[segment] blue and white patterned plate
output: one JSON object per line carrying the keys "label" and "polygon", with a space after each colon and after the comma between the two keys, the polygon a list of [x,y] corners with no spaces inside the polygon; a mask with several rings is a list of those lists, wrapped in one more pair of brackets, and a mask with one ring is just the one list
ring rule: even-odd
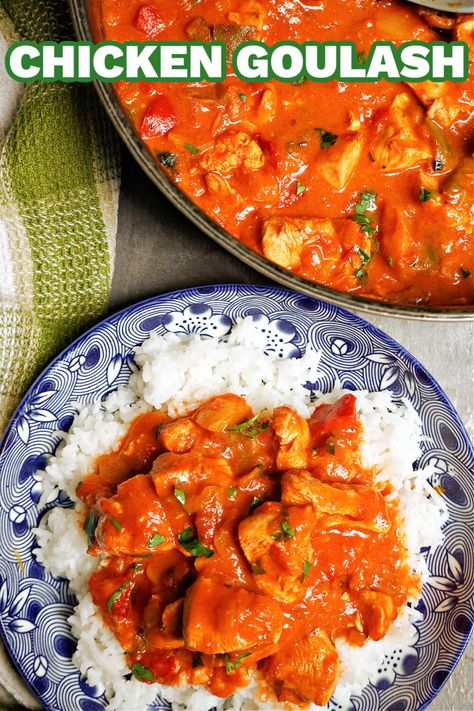
{"label": "blue and white patterned plate", "polygon": [[[186,290],[148,300],[110,317],[77,340],[48,367],[28,392],[9,425],[0,449],[0,532],[3,552],[0,564],[0,625],[5,643],[16,666],[46,708],[62,711],[100,711],[107,704],[98,691],[84,682],[70,660],[76,645],[66,621],[75,602],[66,582],[47,573],[34,557],[35,540],[32,531],[45,511],[38,508],[40,489],[37,473],[58,444],[57,429],[68,430],[74,414],[74,403],[96,401],[127,380],[133,367],[132,350],[153,331],[224,336],[236,317],[250,315],[257,319],[267,339],[266,351],[286,356],[298,356],[309,343],[323,354],[318,368],[322,378],[303,387],[331,391],[337,378],[344,387],[352,389],[390,390],[398,397],[408,398],[420,414],[429,440],[424,443],[421,464],[434,463],[436,484],[440,485],[450,513],[445,529],[445,543],[426,557],[431,574],[418,607],[422,615],[412,647],[396,651],[361,694],[343,711],[413,711],[425,708],[447,679],[467,643],[474,622],[474,536],[473,529],[474,493],[473,481],[474,453],[465,429],[439,386],[416,360],[388,336],[361,319],[337,307],[279,288],[227,285]],[[68,506],[68,500],[62,497],[48,506]],[[170,708],[164,701],[155,708]],[[331,710],[343,708],[331,702]]]}

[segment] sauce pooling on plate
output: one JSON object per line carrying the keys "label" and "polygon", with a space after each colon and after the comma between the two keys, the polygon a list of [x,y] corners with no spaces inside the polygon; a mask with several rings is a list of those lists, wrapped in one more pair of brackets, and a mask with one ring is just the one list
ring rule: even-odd
{"label": "sauce pooling on plate", "polygon": [[[385,301],[402,304],[464,305],[473,303],[473,100],[471,83],[355,83],[298,81],[294,84],[242,82],[231,72],[223,83],[119,83],[115,90],[135,129],[169,176],[202,210],[243,243],[276,264],[308,280]],[[364,63],[373,41],[465,41],[472,47],[473,16],[440,15],[394,0],[354,2],[327,0],[314,3],[244,0],[223,2],[175,0],[145,3],[139,0],[102,0],[96,4],[100,33],[105,39],[118,41],[219,40],[226,44],[230,53],[240,41],[257,39],[267,43],[350,40],[356,45],[358,61]]]}
{"label": "sauce pooling on plate", "polygon": [[376,472],[362,467],[360,449],[362,427],[356,415],[356,397],[347,393],[334,404],[317,406],[308,421],[286,406],[254,414],[244,398],[229,393],[209,399],[188,415],[173,420],[155,411],[137,416],[116,452],[97,458],[95,471],[78,486],[78,494],[89,509],[84,525],[89,537],[89,553],[102,559],[88,583],[92,598],[125,652],[133,674],[144,683],[205,685],[216,696],[226,697],[249,684],[252,672],[259,673],[261,696],[306,706],[312,701],[323,706],[332,695],[341,672],[335,641],[341,639],[358,646],[384,637],[407,600],[418,595],[421,583],[409,569],[401,519],[390,483],[381,484]]}

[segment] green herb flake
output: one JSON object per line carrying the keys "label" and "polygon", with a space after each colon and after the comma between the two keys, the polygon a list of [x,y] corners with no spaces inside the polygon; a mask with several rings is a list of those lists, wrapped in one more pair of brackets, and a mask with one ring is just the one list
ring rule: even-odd
{"label": "green herb flake", "polygon": [[194,536],[192,527],[188,527],[178,535],[178,541],[187,552],[196,557],[202,556],[209,558],[214,555],[214,551],[203,544],[197,539]]}
{"label": "green herb flake", "polygon": [[243,659],[250,656],[250,652],[248,653],[244,653],[240,655],[236,658],[234,662],[231,661],[228,654],[225,655],[225,663],[226,673],[230,673],[234,670],[238,669]]}
{"label": "green herb flake", "polygon": [[307,82],[307,77],[303,76],[302,76],[290,83],[295,86],[300,86]]}
{"label": "green herb flake", "polygon": [[392,256],[388,256],[387,258],[387,262],[390,267],[393,267],[393,258]]}
{"label": "green herb flake", "polygon": [[263,503],[263,500],[258,497],[254,496],[250,505],[249,510],[249,514],[250,514]]}
{"label": "green herb flake", "polygon": [[421,189],[420,187],[419,197],[419,201],[423,203],[433,199],[435,192],[434,190],[430,190],[423,187]]}
{"label": "green herb flake", "polygon": [[230,500],[233,501],[236,499],[238,491],[236,487],[229,487],[227,490],[227,495]]}
{"label": "green herb flake", "polygon": [[132,665],[131,670],[134,676],[140,681],[148,680],[146,681],[157,682],[152,672],[146,667],[142,663],[137,662]]}
{"label": "green herb flake", "polygon": [[260,559],[258,559],[255,563],[251,565],[251,570],[254,575],[260,575],[265,574],[265,570],[262,568]]}
{"label": "green herb flake", "polygon": [[296,186],[296,195],[299,195],[303,193],[307,190],[307,187],[304,185],[299,181],[297,181]]}
{"label": "green herb flake", "polygon": [[167,152],[161,152],[157,153],[157,159],[162,165],[171,169],[175,168],[178,159],[177,155],[171,152],[165,151]]}
{"label": "green herb flake", "polygon": [[367,61],[367,56],[365,52],[363,51],[359,51],[356,56],[356,60],[358,64],[365,64]]}
{"label": "green herb flake", "polygon": [[95,536],[95,532],[98,522],[98,517],[90,511],[89,512],[84,523],[83,528],[86,533],[88,537],[88,546],[92,545],[92,542]]}
{"label": "green herb flake", "polygon": [[119,521],[118,521],[114,518],[110,518],[110,520],[112,524],[118,531],[122,531],[123,530],[123,526],[121,525]]}
{"label": "green herb flake", "polygon": [[289,525],[288,521],[284,520],[281,524],[281,527],[286,537],[294,537],[295,535],[295,530]]}
{"label": "green herb flake", "polygon": [[333,440],[332,442],[332,438],[331,439],[330,437],[326,443],[325,448],[327,453],[333,455],[335,454],[335,444]]}
{"label": "green herb flake", "polygon": [[338,136],[324,129],[320,128],[315,128],[315,132],[316,131],[320,133],[320,146],[323,150],[328,148],[335,144],[338,138]]}
{"label": "green herb flake", "polygon": [[[372,224],[372,220],[370,216],[365,213],[375,210],[377,194],[373,191],[366,191],[359,194],[359,200],[355,205],[355,213],[349,216],[355,223],[359,225],[361,232],[368,235],[376,252],[378,249],[378,243],[375,237],[371,237],[377,232],[377,227]],[[355,250],[361,258],[361,264],[353,274],[358,280],[366,279],[368,275],[366,268],[372,258],[372,253],[368,254],[356,245]]]}
{"label": "green herb flake", "polygon": [[243,93],[240,93],[239,95],[240,99],[244,102],[246,102],[247,98],[247,95]]}
{"label": "green herb flake", "polygon": [[186,143],[184,144],[184,148],[190,151],[193,156],[199,153],[200,151],[200,149],[192,144]]}
{"label": "green herb flake", "polygon": [[177,500],[183,505],[185,504],[186,499],[186,495],[184,490],[176,486],[174,488],[174,495]]}
{"label": "green herb flake", "polygon": [[470,270],[465,268],[462,265],[460,269],[460,270],[463,277],[465,279],[469,278],[471,276],[471,272]]}
{"label": "green herb flake", "polygon": [[178,534],[178,541],[181,543],[185,543],[189,541],[193,538],[193,529],[192,527],[188,527]]}
{"label": "green herb flake", "polygon": [[237,432],[246,436],[253,439],[264,430],[268,429],[269,425],[270,424],[268,420],[260,422],[258,421],[263,411],[260,412],[252,418],[234,427],[229,429],[229,432]]}
{"label": "green herb flake", "polygon": [[304,581],[309,573],[310,569],[313,567],[313,563],[309,562],[311,561],[303,561],[303,573],[301,578],[301,582],[305,582]]}
{"label": "green herb flake", "polygon": [[153,549],[155,548],[166,541],[166,537],[162,535],[157,533],[158,534],[155,534],[148,540],[147,545],[148,548]]}
{"label": "green herb flake", "polygon": [[110,613],[112,609],[115,603],[121,596],[123,592],[127,589],[131,582],[131,581],[127,580],[124,584],[119,587],[110,597],[107,602],[107,607]]}

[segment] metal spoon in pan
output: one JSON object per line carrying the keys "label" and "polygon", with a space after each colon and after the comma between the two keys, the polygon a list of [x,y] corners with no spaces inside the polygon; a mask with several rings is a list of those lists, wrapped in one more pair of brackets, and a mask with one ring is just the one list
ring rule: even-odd
{"label": "metal spoon in pan", "polygon": [[474,0],[408,0],[411,2],[434,10],[463,13],[474,13]]}

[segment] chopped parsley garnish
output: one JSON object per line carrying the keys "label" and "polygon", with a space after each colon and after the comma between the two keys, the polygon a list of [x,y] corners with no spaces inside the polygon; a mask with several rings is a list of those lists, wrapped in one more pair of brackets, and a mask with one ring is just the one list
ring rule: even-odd
{"label": "chopped parsley garnish", "polygon": [[309,562],[311,561],[303,561],[303,573],[301,578],[301,582],[305,582],[304,581],[309,573],[310,569],[313,567],[313,563]]}
{"label": "chopped parsley garnish", "polygon": [[324,129],[320,128],[315,128],[315,132],[316,131],[320,133],[320,146],[323,150],[335,144],[337,140],[338,136]]}
{"label": "chopped parsley garnish", "polygon": [[269,427],[269,421],[267,420],[260,422],[258,420],[261,415],[263,411],[260,412],[252,418],[234,427],[229,429],[230,432],[237,432],[241,434],[245,435],[251,439],[254,439],[256,436]]}
{"label": "chopped parsley garnish", "polygon": [[387,262],[390,267],[393,267],[393,258],[392,256],[388,256],[387,258]]}
{"label": "chopped parsley garnish", "polygon": [[229,487],[227,490],[227,495],[229,499],[233,501],[236,499],[238,491],[236,487]]}
{"label": "chopped parsley garnish", "polygon": [[166,151],[167,152],[163,152],[157,153],[158,161],[164,166],[173,169],[176,165],[178,158],[178,156],[174,153]]}
{"label": "chopped parsley garnish", "polygon": [[283,520],[281,524],[281,527],[286,537],[294,537],[295,535],[295,530],[289,525],[288,521],[284,520]]}
{"label": "chopped parsley garnish", "polygon": [[122,594],[130,585],[131,581],[127,580],[124,584],[119,587],[110,597],[107,602],[107,607],[110,613],[112,609],[116,601],[120,598]]}
{"label": "chopped parsley garnish", "polygon": [[193,537],[193,531],[192,527],[188,527],[181,532],[178,536],[178,541],[187,552],[196,557],[202,556],[209,558],[214,555],[214,551],[203,544],[197,539]]}
{"label": "chopped parsley garnish", "polygon": [[249,656],[251,653],[243,653],[236,658],[234,662],[231,662],[228,654],[225,655],[225,663],[226,673],[230,673],[239,667],[243,659]]}
{"label": "chopped parsley garnish", "polygon": [[146,667],[142,663],[137,662],[132,665],[131,670],[134,676],[140,681],[146,680],[148,681],[155,682],[156,680],[152,672]]}
{"label": "chopped parsley garnish", "polygon": [[265,570],[262,568],[260,559],[258,559],[255,563],[251,565],[251,570],[254,575],[258,575],[265,574]]}
{"label": "chopped parsley garnish", "polygon": [[192,155],[195,155],[200,152],[200,149],[192,144],[186,143],[184,144],[184,148],[190,151]]}
{"label": "chopped parsley garnish", "polygon": [[110,518],[110,520],[112,524],[118,531],[122,531],[123,527],[115,518]]}
{"label": "chopped parsley garnish", "polygon": [[240,93],[239,96],[240,98],[244,103],[247,99],[247,95],[243,93]]}
{"label": "chopped parsley garnish", "polygon": [[88,545],[90,546],[95,535],[95,531],[98,523],[98,517],[90,511],[87,516],[84,523],[83,528],[86,533],[88,537]]}
{"label": "chopped parsley garnish", "polygon": [[359,51],[356,56],[356,60],[358,64],[365,64],[367,61],[367,57],[364,51]]}
{"label": "chopped parsley garnish", "polygon": [[293,85],[298,86],[302,85],[307,81],[307,77],[303,76],[300,77],[300,78],[293,81],[292,84]]}
{"label": "chopped parsley garnish", "polygon": [[180,543],[184,543],[190,541],[193,537],[193,529],[192,527],[188,527],[181,532],[180,532],[178,536],[178,540]]}
{"label": "chopped parsley garnish", "polygon": [[306,191],[307,189],[308,188],[299,181],[297,181],[296,186],[296,194],[298,195]]}
{"label": "chopped parsley garnish", "polygon": [[462,265],[460,269],[460,270],[463,277],[465,279],[469,278],[470,275],[471,277],[471,272],[470,270],[465,268]]}
{"label": "chopped parsley garnish", "polygon": [[434,197],[435,193],[435,191],[434,190],[430,190],[423,187],[421,189],[420,187],[419,197],[419,201],[422,202],[426,202],[430,200]]}
{"label": "chopped parsley garnish", "polygon": [[444,169],[444,165],[443,161],[439,159],[435,159],[433,163],[433,170],[436,172],[441,171]]}
{"label": "chopped parsley garnish", "polygon": [[354,276],[358,279],[365,279],[368,274],[366,268],[365,268],[369,263],[371,259],[371,255],[369,255],[356,245],[354,250],[360,255],[361,259],[361,264],[359,268],[354,272]]}
{"label": "chopped parsley garnish", "polygon": [[359,198],[359,202],[356,202],[355,207],[355,214],[351,215],[351,219],[359,225],[362,232],[371,235],[376,232],[376,228],[372,225],[370,217],[364,213],[368,211],[373,211],[375,208],[375,201],[377,197],[377,193],[370,191],[366,191],[360,194]]}
{"label": "chopped parsley garnish", "polygon": [[185,504],[186,499],[186,495],[184,490],[176,486],[174,488],[174,495],[177,500],[183,505]]}
{"label": "chopped parsley garnish", "polygon": [[327,453],[333,455],[335,454],[335,445],[334,438],[330,436],[326,442],[325,448]]}
{"label": "chopped parsley garnish", "polygon": [[251,513],[258,507],[263,503],[263,500],[259,498],[254,496],[249,508],[249,514]]}
{"label": "chopped parsley garnish", "polygon": [[166,541],[166,537],[162,535],[157,533],[158,534],[155,534],[148,540],[147,545],[148,548],[153,549],[157,547],[159,545]]}

